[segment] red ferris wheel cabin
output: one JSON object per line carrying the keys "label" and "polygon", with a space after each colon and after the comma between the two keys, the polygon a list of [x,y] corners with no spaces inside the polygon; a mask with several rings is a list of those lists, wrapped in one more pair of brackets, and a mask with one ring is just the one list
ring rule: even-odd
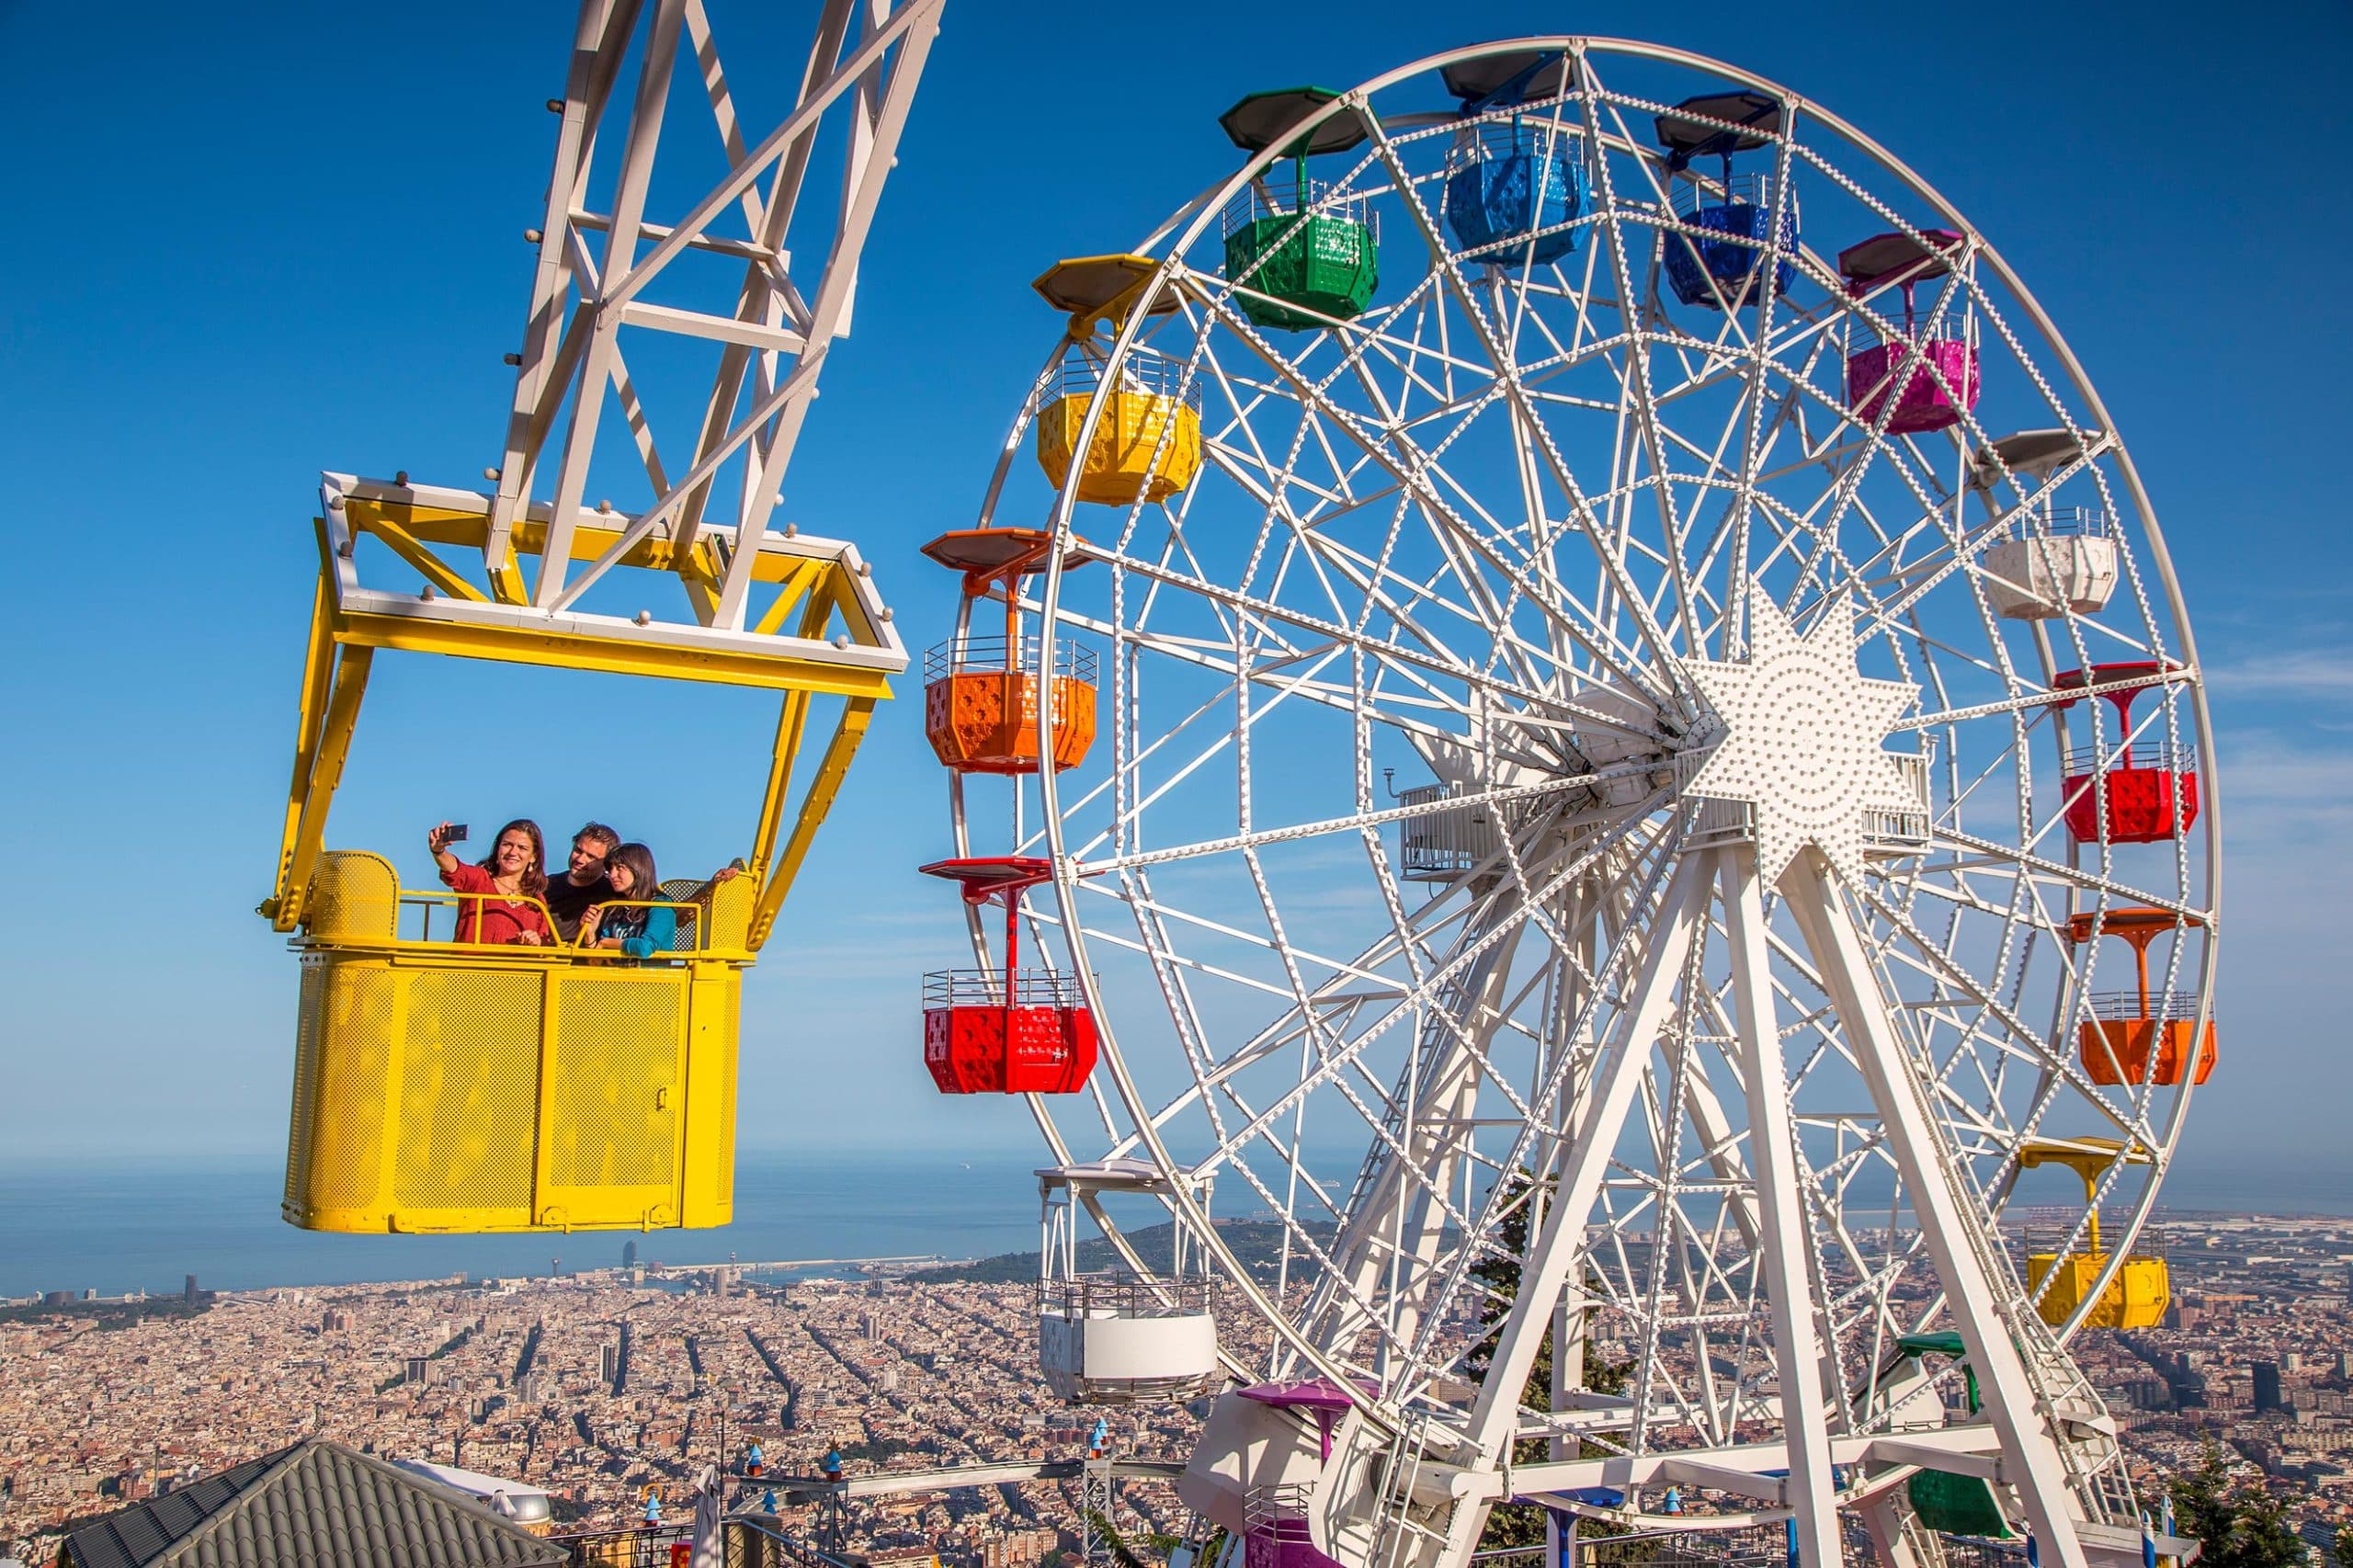
{"label": "red ferris wheel cabin", "polygon": [[1006,907],[1005,967],[937,971],[925,977],[925,1063],[941,1093],[1072,1093],[1083,1088],[1098,1055],[1097,1032],[1078,974],[1047,969],[1021,970],[1018,949],[1019,905],[1026,889],[1050,879],[1052,863],[1040,857],[950,858],[920,867],[923,873],[959,882],[965,903],[975,905],[1001,901]]}

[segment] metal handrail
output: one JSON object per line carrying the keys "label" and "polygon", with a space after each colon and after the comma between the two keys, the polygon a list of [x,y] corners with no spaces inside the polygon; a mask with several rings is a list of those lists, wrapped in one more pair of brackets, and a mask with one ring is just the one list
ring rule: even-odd
{"label": "metal handrail", "polygon": [[[468,901],[495,900],[527,904],[537,909],[552,935],[557,929],[554,917],[542,898],[508,899],[500,894],[402,889],[396,892],[393,935],[374,939],[338,937],[324,945],[378,947],[405,949],[429,949],[436,953],[476,954],[542,963],[605,962],[601,949],[589,949],[556,936],[543,945],[438,939],[433,934],[432,914],[438,908],[456,909]],[[701,902],[607,900],[603,908],[669,908],[681,913],[672,946],[663,951],[678,956],[699,956],[710,950],[704,937],[706,907]],[[405,937],[399,934],[399,922],[408,911],[417,912],[418,935]]]}
{"label": "metal handrail", "polygon": [[1308,1517],[1315,1484],[1313,1481],[1279,1483],[1249,1487],[1245,1493],[1245,1529],[1247,1534],[1262,1526],[1290,1522],[1303,1522]]}
{"label": "metal handrail", "polygon": [[[556,930],[554,916],[541,897],[528,895],[518,898],[494,892],[463,892],[453,890],[438,892],[401,889],[397,894],[397,905],[404,910],[417,906],[423,910],[420,937],[413,939],[392,938],[396,941],[413,940],[421,943],[434,943],[435,947],[509,954],[517,952],[551,954],[561,949],[560,939],[540,947],[524,944],[447,941],[435,943],[431,934],[431,910],[445,904],[460,913],[470,902],[478,904],[494,900],[503,904],[522,904],[537,910],[551,933]],[[479,930],[483,912],[478,908],[474,911]],[[457,915],[453,913],[453,928]]]}
{"label": "metal handrail", "polygon": [[2200,996],[2195,993],[2150,994],[2145,999],[2138,990],[2096,993],[2087,999],[2090,1017],[2110,1021],[2189,1022],[2198,1018]]}
{"label": "metal handrail", "polygon": [[[2075,1222],[2042,1213],[2035,1222],[2021,1226],[2018,1233],[2020,1246],[2029,1253],[2058,1253],[2077,1227]],[[2130,1257],[2163,1257],[2168,1244],[2166,1233],[2159,1227],[2144,1226],[2127,1249],[2103,1244],[2094,1249],[2087,1239],[2081,1252],[2105,1259],[2121,1250]]]}
{"label": "metal handrail", "polygon": [[1461,796],[1477,792],[1471,786],[1442,783],[1411,788],[1397,793],[1399,806],[1418,811],[1398,821],[1400,866],[1407,875],[1453,875],[1474,869],[1500,847],[1499,824],[1507,820],[1492,801],[1461,801]]}
{"label": "metal handrail", "polygon": [[1074,1008],[1086,1006],[1081,976],[1072,971],[1041,969],[1016,971],[1011,976],[1009,994],[1007,971],[1000,968],[937,971],[924,976],[923,997],[926,1008],[1006,1006]]}
{"label": "metal handrail", "polygon": [[2004,534],[2009,540],[2029,542],[2041,538],[2082,537],[2086,538],[2109,538],[2114,531],[2113,517],[2105,507],[2073,506],[2050,507],[2038,514],[2030,512],[2013,519]]}
{"label": "metal handrail", "polygon": [[[1185,407],[1198,414],[1201,404],[1201,390],[1198,379],[1189,375],[1187,363],[1149,349],[1135,347],[1122,358],[1114,392],[1181,400]],[[1044,379],[1040,395],[1047,403],[1072,397],[1091,397],[1103,383],[1105,364],[1074,346]]]}
{"label": "metal handrail", "polygon": [[1052,1311],[1065,1317],[1107,1317],[1149,1319],[1203,1314],[1211,1311],[1211,1283],[1203,1278],[1152,1279],[1127,1274],[1090,1274],[1064,1279],[1041,1280],[1037,1290],[1040,1312]]}
{"label": "metal handrail", "polygon": [[[1688,221],[1696,220],[1701,210],[1733,206],[1746,206],[1767,210],[1774,207],[1778,187],[1777,176],[1768,171],[1734,174],[1729,178],[1710,186],[1688,180],[1677,181],[1670,190],[1670,209],[1675,217]],[[1790,222],[1798,221],[1798,203],[1793,196],[1787,206]]]}
{"label": "metal handrail", "polygon": [[2063,754],[2063,771],[2074,781],[2094,775],[2126,770],[2195,774],[2198,757],[2192,748],[2162,741],[2136,741],[2127,745],[2067,747]]}
{"label": "metal handrail", "polygon": [[[1292,218],[1301,214],[1300,190],[1270,180],[1263,187],[1255,184],[1235,196],[1221,212],[1221,238],[1227,238],[1250,223],[1265,218]],[[1345,221],[1365,226],[1371,240],[1379,241],[1379,214],[1372,209],[1370,193],[1338,190],[1327,181],[1311,180],[1304,184],[1305,207],[1308,216]]]}
{"label": "metal handrail", "polygon": [[1876,323],[1859,316],[1853,318],[1879,339],[1881,346],[1904,343],[1926,345],[1939,342],[1968,342],[1970,323],[1966,312],[1944,311],[1916,313]]}
{"label": "metal handrail", "polygon": [[1555,124],[1548,119],[1531,124],[1517,116],[1510,119],[1484,119],[1458,132],[1445,161],[1444,171],[1448,176],[1469,165],[1504,157],[1527,156],[1556,164],[1582,179],[1587,174],[1586,142],[1574,126]]}
{"label": "metal handrail", "polygon": [[[952,638],[935,645],[925,653],[925,678],[928,682],[964,673],[1016,673],[1039,671],[1044,662],[1044,639],[1032,635],[1009,640],[1002,636]],[[1097,656],[1094,647],[1072,638],[1052,639],[1052,675],[1094,685],[1097,679]]]}
{"label": "metal handrail", "polygon": [[[697,903],[668,900],[633,900],[616,899],[602,901],[595,906],[602,915],[621,909],[670,909],[681,915],[668,947],[659,950],[663,953],[692,953],[700,951],[700,938],[702,905]],[[604,950],[588,948],[591,936],[585,920],[574,944],[581,952],[603,955]],[[682,937],[690,945],[679,946]]]}

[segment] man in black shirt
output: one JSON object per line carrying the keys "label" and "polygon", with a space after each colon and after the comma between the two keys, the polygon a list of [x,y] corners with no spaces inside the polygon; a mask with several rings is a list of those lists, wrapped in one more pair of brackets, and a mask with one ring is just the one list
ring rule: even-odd
{"label": "man in black shirt", "polygon": [[615,830],[602,823],[589,822],[574,835],[566,874],[550,879],[543,897],[563,942],[575,941],[582,915],[591,906],[617,896],[605,873],[606,857],[622,842]]}

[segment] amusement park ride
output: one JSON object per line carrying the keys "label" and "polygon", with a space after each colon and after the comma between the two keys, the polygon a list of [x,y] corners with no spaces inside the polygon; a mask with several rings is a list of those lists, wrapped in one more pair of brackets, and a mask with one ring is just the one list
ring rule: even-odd
{"label": "amusement park ride", "polygon": [[[2083,1328],[2152,1324],[2168,1291],[2145,1229],[2213,1044],[2219,861],[2207,708],[2177,583],[2124,444],[2059,334],[1986,238],[1904,165],[1824,108],[1721,62],[1648,44],[1560,36],[1450,51],[1351,88],[1257,92],[1222,117],[1241,165],[1130,251],[1057,262],[1035,290],[1064,319],[971,525],[923,547],[962,588],[955,627],[926,660],[925,730],[948,778],[952,857],[921,868],[959,889],[975,965],[926,981],[923,1059],[941,1092],[1025,1094],[1044,1137],[1040,1357],[1050,1387],[1080,1403],[1212,1398],[1178,1491],[1228,1568],[1460,1568],[1497,1505],[1549,1509],[1554,1536],[1788,1528],[1793,1560],[1934,1568],[1957,1539],[2120,1568],[2152,1548],[2107,1411],[2065,1349]],[[305,966],[289,1216],[347,1229],[709,1224],[727,1218],[736,991],[902,649],[857,552],[766,525],[939,9],[829,6],[797,108],[756,144],[738,133],[699,5],[654,0],[612,200],[587,210],[589,157],[638,10],[586,0],[508,446],[494,494],[329,478],[303,733],[273,916]],[[324,812],[377,646],[778,689],[784,714],[747,878],[666,892],[683,918],[673,964],[600,971],[563,951],[473,950],[395,926],[412,895],[375,857],[319,852]],[[722,346],[695,455],[675,479],[658,462],[617,347],[626,326]],[[675,225],[646,223],[642,198],[683,27],[733,170]],[[850,163],[824,270],[798,276],[781,244],[827,106],[851,116]],[[633,515],[583,505],[597,408],[609,391],[628,416],[657,501]],[[742,263],[732,310],[645,304],[650,272],[692,254]],[[845,708],[789,835],[780,810],[819,695]],[[675,618],[591,606],[620,569],[676,579]],[[1276,1243],[1246,1261],[1209,1213],[1213,1187]],[[361,585],[356,541],[423,574],[422,593]],[[1258,1317],[1271,1349],[1218,1332],[1217,1312]],[[1122,1267],[1083,1271],[1079,1233],[1098,1231]]]}

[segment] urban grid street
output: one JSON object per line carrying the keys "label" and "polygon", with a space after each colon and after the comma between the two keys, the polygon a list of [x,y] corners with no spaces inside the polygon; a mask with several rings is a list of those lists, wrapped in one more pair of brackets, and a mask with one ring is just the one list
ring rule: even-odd
{"label": "urban grid street", "polygon": [[[761,1444],[769,1477],[730,1481],[753,1506],[777,1475],[813,1476],[830,1449],[851,1474],[1080,1456],[1099,1414],[1117,1457],[1183,1461],[1199,1427],[1193,1407],[1147,1404],[1097,1411],[1057,1403],[1038,1375],[1032,1290],[1019,1285],[917,1282],[895,1276],[761,1286],[727,1270],[635,1267],[527,1279],[453,1280],[221,1293],[198,1313],[108,1326],[84,1303],[0,1323],[0,1542],[28,1562],[49,1562],[63,1528],[318,1433],[386,1457],[430,1460],[544,1487],[557,1497],[561,1530],[618,1528],[637,1521],[648,1485],[682,1510],[699,1470]],[[2164,1328],[2081,1335],[2074,1349],[2124,1429],[2135,1484],[2150,1494],[2219,1441],[2249,1480],[2259,1475],[2293,1501],[2291,1515],[2317,1545],[2353,1514],[2353,1222],[2335,1218],[2174,1217],[2163,1227],[2176,1294]],[[938,1558],[944,1568],[1027,1568],[1078,1544],[1077,1487],[1038,1483],[910,1493],[851,1505],[844,1544],[873,1563]],[[1182,1512],[1166,1484],[1121,1484],[1112,1523],[1129,1540],[1176,1530]],[[1219,1330],[1234,1346],[1264,1332],[1240,1312],[1224,1312]],[[1625,1355],[1603,1319],[1594,1349],[1605,1362]],[[813,1512],[785,1508],[787,1529],[816,1529]]]}

